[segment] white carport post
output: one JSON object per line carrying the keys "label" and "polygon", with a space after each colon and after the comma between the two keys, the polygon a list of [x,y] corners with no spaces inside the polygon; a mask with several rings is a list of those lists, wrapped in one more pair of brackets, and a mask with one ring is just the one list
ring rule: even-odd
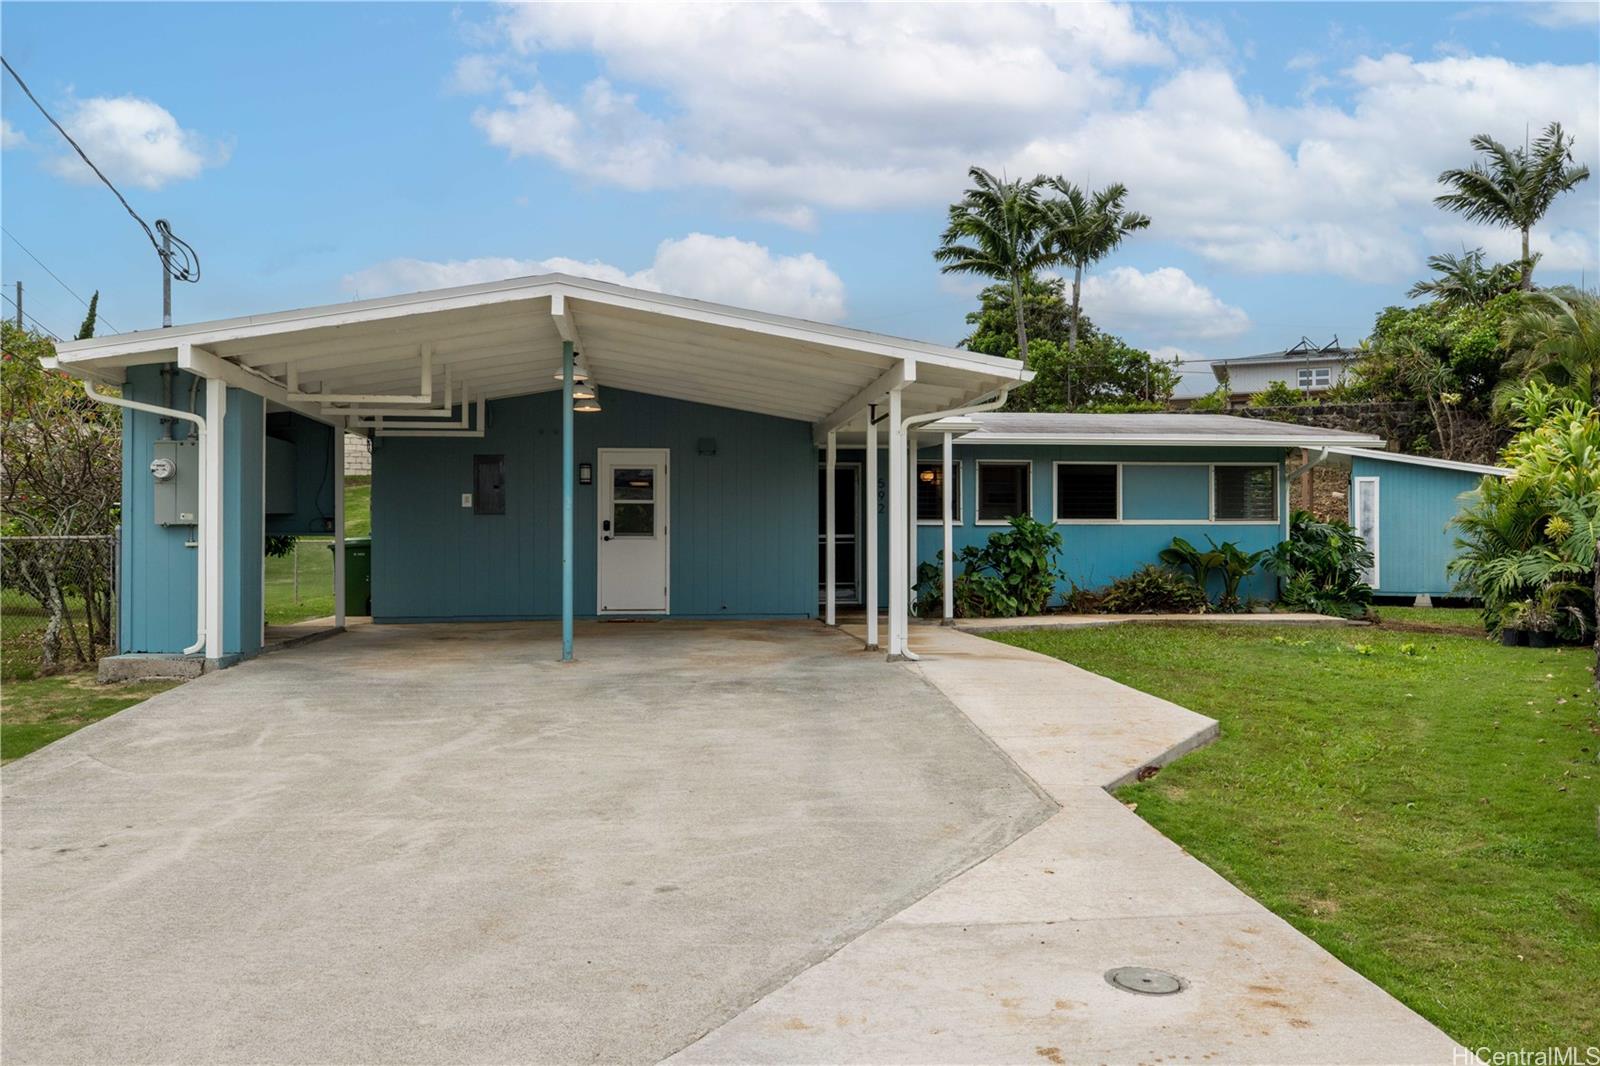
{"label": "white carport post", "polygon": [[943,563],[942,567],[943,601],[943,623],[950,624],[953,620],[953,535],[952,492],[953,436],[952,432],[944,432],[942,442],[942,533]]}
{"label": "white carport post", "polygon": [[[909,625],[909,616],[916,604],[909,600],[917,585],[917,574],[919,557],[918,532],[918,446],[917,435],[914,430],[907,433],[907,498],[908,502],[907,522],[903,532],[907,542],[907,564],[903,579],[908,590],[908,613],[907,628]],[[908,628],[904,632],[908,644],[909,632]]]}
{"label": "white carport post", "polygon": [[866,583],[865,596],[866,622],[866,650],[879,650],[878,589],[878,498],[877,493],[878,469],[876,415],[876,403],[868,406],[865,436],[865,463],[864,470],[865,492]]}
{"label": "white carport post", "polygon": [[892,388],[889,393],[888,474],[889,502],[888,528],[889,556],[888,576],[889,644],[887,658],[896,662],[904,657],[908,590],[903,581],[906,569],[906,548],[907,480],[905,468],[907,452],[905,440],[907,435],[902,416],[902,397],[900,388]]}
{"label": "white carport post", "polygon": [[345,438],[343,424],[332,427],[333,439],[332,456],[334,505],[333,536],[334,623],[336,627],[345,627],[348,607],[346,599],[345,514]]}
{"label": "white carport post", "polygon": [[202,505],[205,517],[205,534],[200,539],[200,548],[204,554],[205,658],[214,660],[222,658],[223,646],[224,486],[224,459],[226,399],[227,383],[219,378],[206,378],[205,383],[206,420],[211,432],[205,433],[204,479]]}
{"label": "white carport post", "polygon": [[829,430],[826,439],[825,484],[825,560],[824,571],[825,593],[825,625],[837,626],[836,611],[836,490],[837,430]]}

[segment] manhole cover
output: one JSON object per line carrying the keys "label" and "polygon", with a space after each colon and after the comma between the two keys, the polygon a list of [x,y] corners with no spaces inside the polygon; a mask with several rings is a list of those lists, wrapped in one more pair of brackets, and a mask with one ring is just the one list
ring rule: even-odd
{"label": "manhole cover", "polygon": [[1175,975],[1164,971],[1138,966],[1127,966],[1108,970],[1104,977],[1111,985],[1125,991],[1148,995],[1169,995],[1184,991],[1187,982]]}

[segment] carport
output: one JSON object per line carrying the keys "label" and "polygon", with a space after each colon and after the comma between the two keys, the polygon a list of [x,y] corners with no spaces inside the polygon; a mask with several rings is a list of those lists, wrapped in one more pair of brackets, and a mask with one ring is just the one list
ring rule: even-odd
{"label": "carport", "polygon": [[[562,659],[572,658],[575,619],[604,615],[747,618],[836,617],[835,467],[841,432],[865,443],[866,644],[877,648],[879,432],[886,450],[888,656],[904,658],[916,527],[910,497],[919,434],[945,440],[966,429],[960,414],[995,408],[1028,373],[1012,360],[562,275],[542,276],[99,338],[61,345],[59,368],[84,379],[91,396],[126,407],[123,566],[141,579],[124,611],[125,653],[199,653],[222,665],[260,650],[260,544],[270,525],[264,497],[276,474],[269,416],[331,429],[336,625],[344,624],[341,429],[374,437],[374,523],[383,527],[373,563],[376,621],[559,619]],[[164,418],[198,426],[194,469],[180,448],[178,478],[197,481],[194,523],[160,522],[161,484],[153,485],[148,451]],[[180,410],[158,373],[176,368],[178,397],[192,380],[203,383],[203,401]],[[827,475],[824,501],[815,499],[818,449]],[[171,609],[192,588],[195,618]],[[819,516],[825,533],[820,564],[815,549]],[[105,396],[96,385],[119,385],[121,398]]]}

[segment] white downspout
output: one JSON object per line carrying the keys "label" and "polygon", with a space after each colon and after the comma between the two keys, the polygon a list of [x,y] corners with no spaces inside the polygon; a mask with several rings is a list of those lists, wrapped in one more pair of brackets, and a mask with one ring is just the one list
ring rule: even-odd
{"label": "white downspout", "polygon": [[[903,419],[899,426],[900,433],[909,438],[912,434],[913,427],[945,418],[985,412],[995,410],[1004,405],[1013,386],[1008,384],[1002,387],[993,400],[962,407],[913,416]],[[913,661],[919,658],[909,648],[909,612],[902,607],[899,619],[891,618],[891,642],[890,657]],[[915,542],[909,545],[910,554],[915,555]],[[895,648],[896,628],[898,632],[899,647]],[[903,605],[906,601],[902,599],[899,603]]]}
{"label": "white downspout", "polygon": [[[83,383],[86,396],[98,402],[123,408],[186,421],[195,425],[198,432],[199,476],[201,487],[206,486],[207,442],[208,428],[206,418],[191,412],[102,394],[95,390],[93,382],[86,379]],[[208,535],[207,509],[202,502],[197,519],[196,545],[197,549],[197,581],[196,642],[183,650],[186,655],[200,653],[206,646],[206,566]]]}

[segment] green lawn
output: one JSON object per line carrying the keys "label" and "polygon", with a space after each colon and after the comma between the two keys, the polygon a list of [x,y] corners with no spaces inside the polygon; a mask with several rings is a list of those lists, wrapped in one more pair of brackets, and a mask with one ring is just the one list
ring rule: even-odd
{"label": "green lawn", "polygon": [[108,685],[98,685],[92,673],[85,672],[30,680],[6,680],[0,687],[0,761],[7,761],[30,753],[57,739],[177,685],[179,681],[147,681]]}
{"label": "green lawn", "polygon": [[1593,651],[1508,649],[1479,637],[1363,629],[1138,626],[998,634],[993,639],[1044,652],[1219,719],[1221,739],[1118,795],[1165,834],[1466,1045],[1497,1048],[1600,1045],[1600,760],[1600,709],[1588,670]]}
{"label": "green lawn", "polygon": [[[298,565],[293,557],[268,558],[265,565],[265,614],[268,624],[284,624],[333,615],[333,598],[331,537],[300,537],[298,541]],[[346,479],[346,536],[370,536],[370,477],[351,477]],[[295,566],[299,571],[299,596],[295,594]]]}
{"label": "green lawn", "polygon": [[1481,612],[1475,608],[1428,608],[1383,606],[1375,609],[1381,623],[1398,623],[1404,626],[1434,628],[1450,630],[1466,629],[1478,634],[1485,634]]}

